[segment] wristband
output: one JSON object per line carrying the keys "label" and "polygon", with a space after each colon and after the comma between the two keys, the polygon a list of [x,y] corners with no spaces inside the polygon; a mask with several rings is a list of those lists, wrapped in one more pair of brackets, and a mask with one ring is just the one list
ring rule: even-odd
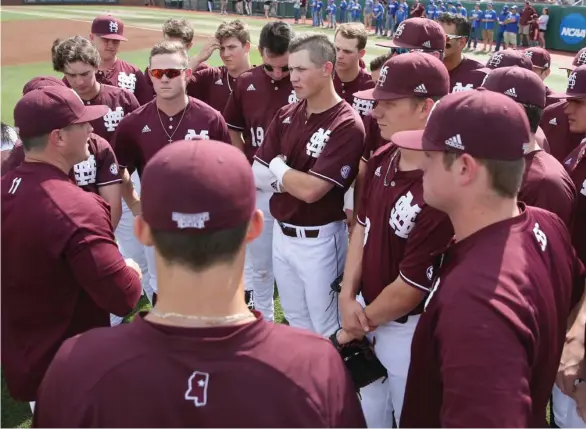
{"label": "wristband", "polygon": [[283,160],[283,159],[277,156],[269,163],[269,168],[274,175],[281,184],[283,183],[283,177],[287,171],[292,170]]}

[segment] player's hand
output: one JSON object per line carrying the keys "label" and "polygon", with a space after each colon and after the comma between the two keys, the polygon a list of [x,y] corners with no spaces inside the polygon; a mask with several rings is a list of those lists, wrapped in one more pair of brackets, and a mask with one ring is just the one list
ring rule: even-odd
{"label": "player's hand", "polygon": [[361,304],[351,297],[346,297],[340,293],[339,302],[342,319],[342,328],[352,336],[360,338],[370,331],[370,327],[364,309]]}
{"label": "player's hand", "polygon": [[363,338],[365,334],[363,333],[360,335],[356,336],[348,332],[343,329],[341,329],[336,333],[336,338],[339,344],[342,345],[346,344],[356,339],[361,339]]}
{"label": "player's hand", "polygon": [[568,396],[572,396],[575,387],[575,383],[578,378],[582,378],[582,367],[584,359],[584,330],[581,330],[581,335],[573,336],[567,336],[564,346],[556,379],[556,383],[562,392]]}
{"label": "player's hand", "polygon": [[216,38],[212,37],[206,42],[196,57],[196,61],[198,61],[198,65],[207,60],[208,60],[213,53],[216,49],[220,49],[220,44]]}
{"label": "player's hand", "polygon": [[576,410],[579,417],[586,423],[586,382],[580,382],[575,388],[573,398],[576,402],[577,405]]}
{"label": "player's hand", "polygon": [[134,270],[138,273],[140,281],[141,279],[142,281],[142,272],[139,266],[133,259],[129,258],[128,257],[125,261],[126,265]]}

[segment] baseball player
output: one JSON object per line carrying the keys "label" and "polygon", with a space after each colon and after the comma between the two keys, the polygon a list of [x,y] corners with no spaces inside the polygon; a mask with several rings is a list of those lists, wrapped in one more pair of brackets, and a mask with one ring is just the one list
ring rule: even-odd
{"label": "baseball player", "polygon": [[[531,60],[533,68],[533,72],[537,74],[544,82],[551,73],[551,56],[549,52],[545,49],[540,47],[529,47],[523,51],[524,55],[528,57]],[[558,100],[548,98],[553,91],[546,85],[546,106],[554,103]]]}
{"label": "baseball player", "polygon": [[307,33],[293,39],[289,45],[289,65],[291,82],[301,102],[281,108],[271,122],[262,145],[256,154],[253,166],[257,188],[275,191],[270,201],[270,211],[275,219],[273,234],[273,267],[281,302],[286,318],[291,326],[300,327],[325,335],[331,335],[338,326],[338,311],[330,293],[330,285],[342,272],[347,249],[347,232],[343,207],[344,194],[356,176],[364,144],[364,127],[357,112],[336,94],[332,78],[336,52],[334,47],[325,34]]}
{"label": "baseball player", "polygon": [[392,142],[401,148],[422,150],[423,190],[426,203],[448,214],[455,231],[454,242],[437,258],[431,273],[433,287],[427,299],[412,341],[411,360],[400,427],[546,427],[546,410],[557,371],[573,295],[584,290],[585,269],[574,252],[566,226],[555,214],[517,202],[517,195],[525,171],[524,148],[532,137],[525,111],[511,98],[495,92],[480,89],[447,95],[435,105],[424,131],[407,131],[393,134]]}
{"label": "baseball player", "polygon": [[[215,34],[202,49],[199,54],[191,59],[190,66],[194,71],[187,87],[187,92],[189,96],[199,99],[222,113],[235,84],[236,78],[251,68],[249,55],[250,47],[250,33],[247,25],[239,20],[221,23]],[[199,71],[195,71],[201,63],[208,60],[215,50],[218,50],[224,65],[220,67],[210,67]]]}
{"label": "baseball player", "polygon": [[[366,427],[352,380],[339,356],[328,340],[306,331],[265,321],[260,314],[251,312],[243,299],[243,269],[246,244],[260,236],[264,224],[262,212],[255,208],[255,186],[253,174],[246,157],[236,148],[213,141],[179,141],[165,147],[152,157],[143,173],[143,213],[137,220],[137,233],[146,244],[154,244],[158,254],[160,297],[153,309],[136,317],[131,324],[107,329],[97,329],[67,341],[58,352],[41,386],[33,423],[34,427],[242,427]],[[251,381],[263,388],[251,389]]]}
{"label": "baseball player", "polygon": [[[282,21],[272,21],[264,25],[260,35],[259,48],[263,64],[241,74],[236,82],[223,114],[228,126],[233,145],[243,150],[252,165],[257,149],[263,144],[265,134],[274,116],[281,107],[298,101],[289,78],[288,57],[288,46],[293,36],[293,31],[290,25]],[[260,237],[247,246],[245,271],[245,283],[247,302],[251,302],[251,295],[254,291],[253,303],[256,309],[260,311],[267,320],[274,321],[274,279],[272,263],[272,249],[274,220],[269,209],[269,202],[273,192],[257,188],[256,207],[263,211],[265,227]]]}
{"label": "baseball player", "polygon": [[[388,372],[388,380],[362,392],[364,410],[369,427],[391,427],[390,412],[394,411],[395,420],[400,421],[409,361],[411,339],[421,312],[420,305],[431,287],[428,272],[433,263],[433,252],[442,250],[453,236],[453,231],[446,215],[426,205],[423,199],[421,172],[418,168],[421,156],[419,152],[398,149],[390,143],[377,150],[368,161],[357,218],[357,224],[352,232],[339,301],[343,330],[359,339],[376,327],[374,335],[375,353]],[[435,100],[449,94],[449,74],[440,60],[431,55],[423,53],[408,53],[391,58],[383,65],[376,88],[354,94],[358,97],[375,101],[377,105],[371,114],[378,123],[382,138],[389,141],[395,132],[423,128]],[[359,292],[365,305],[355,299]]]}
{"label": "baseball player", "polygon": [[108,83],[111,85],[126,89],[133,93],[141,105],[152,100],[152,91],[141,70],[137,67],[117,57],[121,41],[128,41],[124,34],[124,25],[123,21],[116,17],[111,15],[100,15],[92,21],[91,31],[89,38],[94,44],[99,52],[101,59],[99,67],[98,79],[103,83]]}
{"label": "baseball player", "polygon": [[[161,148],[174,141],[188,139],[213,139],[229,143],[230,139],[226,124],[220,113],[201,101],[186,95],[186,84],[192,73],[188,66],[188,57],[183,45],[177,42],[163,41],[153,47],[150,54],[149,67],[156,95],[155,99],[123,118],[111,142],[123,174],[123,193],[131,210],[135,216],[141,213],[140,200],[129,179],[129,175],[136,171],[140,176],[147,162]],[[152,303],[153,295],[156,291],[156,267],[154,261],[154,248],[146,247],[146,254],[149,276],[149,286],[144,288]]]}
{"label": "baseball player", "polygon": [[[565,110],[571,130],[582,137],[582,142],[567,158],[564,163],[574,182],[578,191],[575,222],[572,230],[572,239],[577,252],[582,261],[586,264],[586,246],[584,233],[586,229],[586,161],[585,155],[586,139],[586,64],[574,69],[569,79],[567,89],[563,94],[551,94],[551,98],[568,100]],[[566,336],[565,347],[560,366],[560,375],[553,392],[551,410],[554,423],[558,427],[586,427],[586,422],[577,416],[575,400],[572,400],[574,384],[569,384],[568,375],[571,371],[572,359],[572,350],[577,344],[581,344],[581,355],[583,360],[584,352],[584,324],[586,320],[581,313],[574,322],[579,325],[572,327]],[[581,378],[586,378],[586,374],[582,373]],[[577,328],[580,336],[575,335]],[[572,326],[572,319],[568,325]],[[583,409],[582,416],[586,416]],[[583,401],[582,408],[586,405]]]}
{"label": "baseball player", "polygon": [[[548,106],[544,111],[540,125],[550,143],[551,153],[558,161],[563,162],[570,153],[579,145],[582,138],[581,134],[572,130],[565,112],[567,104],[566,100],[550,99],[556,102]],[[584,48],[575,55],[572,65],[567,68],[568,78],[575,68],[586,64],[586,48]]]}
{"label": "baseball player", "polygon": [[458,14],[444,13],[438,17],[437,21],[443,29],[446,35],[446,47],[443,62],[448,70],[450,77],[450,92],[457,92],[470,90],[480,86],[483,77],[474,71],[484,66],[477,61],[463,55],[463,51],[466,47],[470,33],[471,26],[466,17]]}
{"label": "baseball player", "polygon": [[482,86],[488,90],[498,92],[508,96],[521,105],[525,111],[530,126],[531,140],[525,145],[525,172],[517,198],[526,204],[547,210],[558,215],[570,230],[573,222],[576,197],[576,189],[571,179],[561,163],[557,161],[554,157],[543,150],[537,140],[544,137],[538,126],[545,103],[546,97],[546,90],[543,82],[534,72],[518,67],[506,67],[493,70],[484,81]]}
{"label": "baseball player", "polygon": [[108,110],[108,106],[85,106],[74,91],[62,86],[51,86],[27,92],[15,106],[14,118],[26,155],[24,162],[1,178],[2,210],[2,247],[9,250],[1,254],[2,270],[2,368],[11,396],[19,401],[36,401],[37,390],[47,368],[58,348],[65,339],[95,327],[109,326],[109,313],[125,316],[134,308],[141,294],[139,267],[131,260],[124,261],[117,247],[111,225],[108,204],[94,193],[85,192],[73,183],[68,175],[75,165],[90,157],[87,140],[93,128],[88,122],[103,116]]}

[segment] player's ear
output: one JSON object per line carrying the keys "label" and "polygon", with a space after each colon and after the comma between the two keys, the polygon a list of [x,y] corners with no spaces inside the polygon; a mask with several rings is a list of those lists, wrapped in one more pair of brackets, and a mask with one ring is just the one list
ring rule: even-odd
{"label": "player's ear", "polygon": [[244,51],[248,54],[250,51],[251,45],[250,41],[247,41],[244,46]]}
{"label": "player's ear", "polygon": [[333,76],[334,66],[335,65],[331,62],[328,61],[323,65],[324,77],[329,77]]}
{"label": "player's ear", "polygon": [[89,35],[89,40],[93,42],[94,40],[94,35],[95,34],[91,33]]}
{"label": "player's ear", "polygon": [[359,51],[359,58],[362,59],[366,53],[366,49],[363,49]]}
{"label": "player's ear", "polygon": [[134,218],[134,234],[138,241],[145,246],[153,246],[152,234],[149,226],[141,215],[139,215]]}
{"label": "player's ear", "polygon": [[185,74],[186,80],[189,80],[193,73],[193,70],[192,69],[188,67],[185,71]]}
{"label": "player's ear", "polygon": [[263,230],[264,226],[264,215],[262,211],[258,209],[256,209],[253,214],[249,223],[249,224],[245,240],[245,243],[249,243],[251,242],[260,236]]}
{"label": "player's ear", "polygon": [[192,48],[193,44],[193,42],[189,42],[186,46],[186,50],[188,51]]}

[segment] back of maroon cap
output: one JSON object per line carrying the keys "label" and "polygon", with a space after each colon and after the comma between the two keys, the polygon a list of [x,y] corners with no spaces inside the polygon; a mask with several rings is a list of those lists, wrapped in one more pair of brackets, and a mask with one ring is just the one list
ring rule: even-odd
{"label": "back of maroon cap", "polygon": [[565,93],[555,93],[548,96],[549,98],[560,99],[586,99],[586,65],[582,65],[575,68],[570,74],[568,78],[567,88]]}
{"label": "back of maroon cap", "polygon": [[169,232],[178,231],[190,234],[200,234],[235,228],[249,222],[255,209],[256,190],[250,165],[242,152],[231,145],[211,140],[185,140],[172,143],[164,147],[148,162],[143,173],[141,183],[141,197],[143,217],[152,229]]}
{"label": "back of maroon cap", "polygon": [[520,51],[515,50],[511,49],[505,49],[507,50],[497,52],[492,54],[489,58],[486,64],[485,68],[478,70],[487,71],[498,68],[505,67],[518,66],[532,71],[533,65],[531,60]]}
{"label": "back of maroon cap", "polygon": [[436,50],[441,51],[445,50],[446,40],[446,35],[440,24],[435,21],[425,18],[410,18],[400,23],[396,30],[391,41],[377,43],[377,46],[413,49]]}
{"label": "back of maroon cap", "polygon": [[572,63],[573,67],[578,67],[582,65],[586,65],[586,47],[584,48],[583,48],[576,54]]}
{"label": "back of maroon cap", "polygon": [[124,35],[124,25],[123,21],[116,17],[111,15],[101,15],[96,17],[92,23],[91,32],[92,33],[100,37],[108,39],[126,41],[127,39]]}
{"label": "back of maroon cap", "polygon": [[538,68],[545,69],[549,69],[551,66],[551,56],[549,52],[545,49],[540,47],[529,47],[523,51],[524,55],[530,59],[533,66]]}
{"label": "back of maroon cap", "polygon": [[546,104],[546,86],[536,73],[520,67],[505,67],[494,70],[486,76],[482,86],[488,90],[501,93],[510,97],[519,103],[526,104],[539,107],[544,108]]}
{"label": "back of maroon cap", "polygon": [[61,86],[66,87],[65,83],[61,80],[53,76],[40,76],[32,79],[25,84],[23,88],[23,95],[33,90],[49,86]]}

